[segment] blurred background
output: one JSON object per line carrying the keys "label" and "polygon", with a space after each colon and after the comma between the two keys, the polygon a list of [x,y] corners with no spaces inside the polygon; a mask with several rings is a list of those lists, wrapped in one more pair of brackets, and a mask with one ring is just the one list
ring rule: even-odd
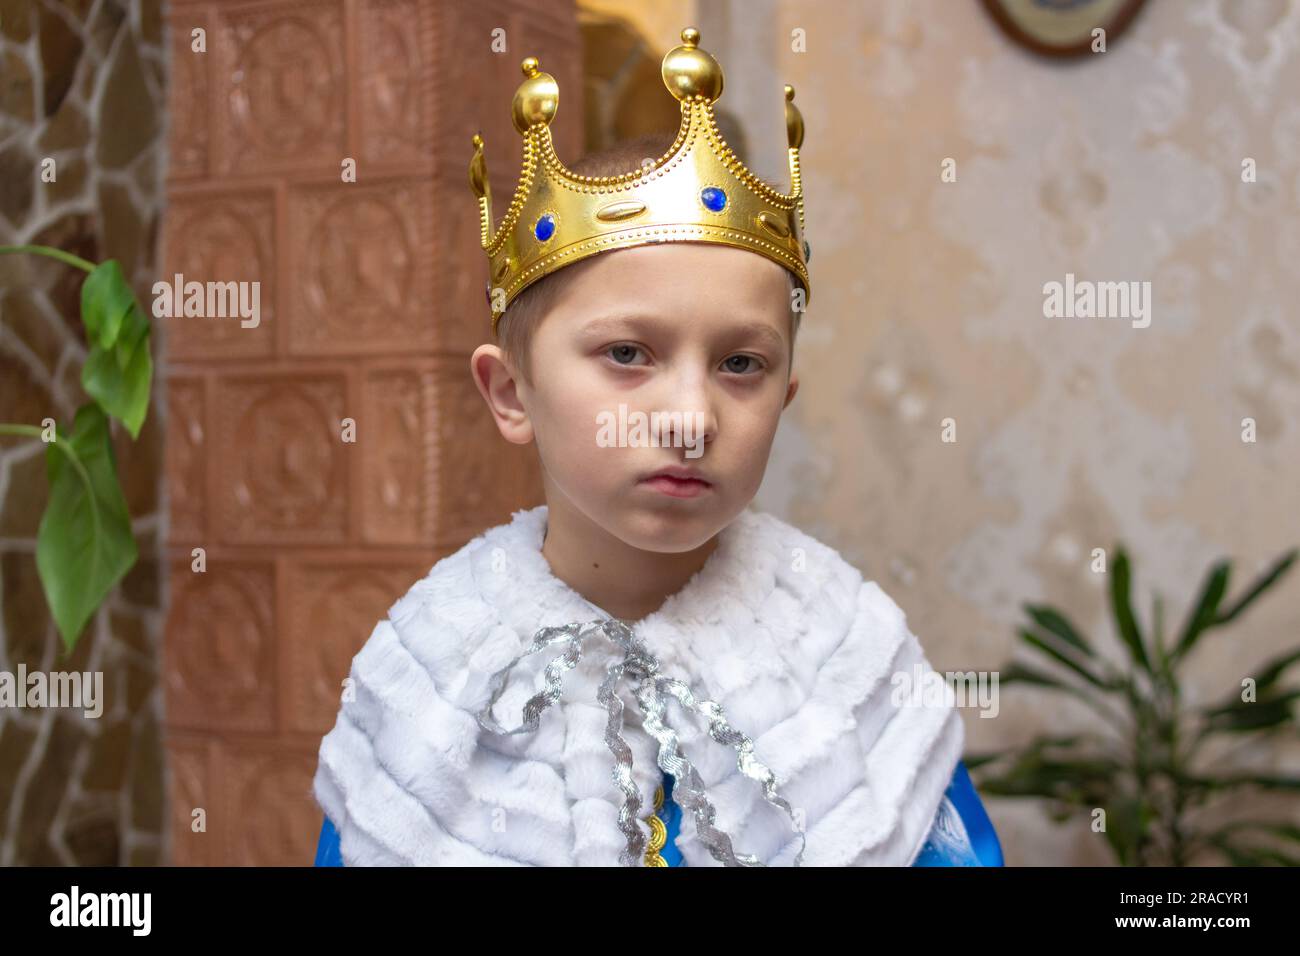
{"label": "blurred background", "polygon": [[[260,282],[261,320],[152,317],[153,390],[138,438],[114,424],[111,446],[139,557],[96,609],[67,657],[36,564],[40,523],[51,500],[42,440],[0,434],[0,671],[102,671],[105,711],[0,708],[0,863],[8,865],[309,864],[322,818],[309,790],[321,737],[333,724],[348,663],[390,604],[436,560],[542,496],[533,454],[500,439],[468,375],[468,354],[489,335],[476,208],[466,177],[473,133],[483,132],[498,218],[520,172],[509,104],[528,54],[559,79],[562,106],[552,127],[562,159],[650,132],[675,133],[679,110],[658,76],[661,58],[693,24],[727,75],[718,110],[724,136],[759,176],[787,183],[781,84],[793,84],[808,127],[802,157],[814,295],[796,347],[801,392],[785,414],[757,505],[834,545],[900,603],[936,670],[1001,672],[1028,653],[1026,602],[1051,639],[1085,638],[1088,662],[1071,676],[1137,667],[1114,596],[1123,567],[1147,649],[1158,624],[1197,639],[1178,669],[1178,704],[1223,732],[1167,777],[1184,790],[1161,794],[1146,773],[1161,751],[1162,705],[1151,704],[1113,740],[1065,767],[1040,743],[1100,731],[1099,711],[1081,694],[1008,679],[995,716],[964,710],[970,753],[1014,750],[1022,759],[980,788],[1011,866],[1150,862],[1123,827],[1181,833],[1197,821],[1169,816],[1218,794],[1241,819],[1300,826],[1300,760],[1289,666],[1300,631],[1300,577],[1279,573],[1246,614],[1228,612],[1300,539],[1300,0],[806,0],[473,0],[0,1],[0,245],[49,245],[96,264],[114,258],[149,317],[158,280]],[[44,256],[0,255],[0,423],[73,422],[91,344],[80,318],[83,271]],[[1149,325],[1108,317],[1045,318],[1045,283],[1077,281],[1150,283]],[[1269,716],[1233,704],[1245,682],[1258,687]],[[1288,862],[1263,852],[1195,862]],[[1214,564],[1227,559],[1233,574],[1216,599]],[[1113,832],[1099,834],[1092,806],[1109,807]]]}

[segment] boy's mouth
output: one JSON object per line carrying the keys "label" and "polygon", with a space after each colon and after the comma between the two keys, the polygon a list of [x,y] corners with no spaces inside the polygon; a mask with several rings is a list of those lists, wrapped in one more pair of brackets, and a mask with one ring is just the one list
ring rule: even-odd
{"label": "boy's mouth", "polygon": [[680,466],[674,466],[657,471],[641,479],[639,483],[651,489],[674,497],[685,498],[697,497],[711,490],[713,484],[694,469]]}

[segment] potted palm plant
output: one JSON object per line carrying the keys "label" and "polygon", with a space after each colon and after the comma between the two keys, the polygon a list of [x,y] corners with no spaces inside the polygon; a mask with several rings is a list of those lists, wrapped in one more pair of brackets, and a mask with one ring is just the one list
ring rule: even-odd
{"label": "potted palm plant", "polygon": [[1276,561],[1235,600],[1227,599],[1232,564],[1224,559],[1212,566],[1179,631],[1166,636],[1161,597],[1154,596],[1150,632],[1143,631],[1130,599],[1132,578],[1128,556],[1120,546],[1109,574],[1109,610],[1126,659],[1122,668],[1106,658],[1061,612],[1047,605],[1027,603],[1023,606],[1029,620],[1018,628],[1020,640],[1050,662],[1048,669],[1013,661],[1001,671],[1000,680],[1032,685],[1082,701],[1100,718],[1091,728],[1066,735],[1040,735],[1024,747],[966,757],[980,791],[987,795],[1046,799],[1050,816],[1059,823],[1089,813],[1121,865],[1182,865],[1209,853],[1233,865],[1294,865],[1300,862],[1300,827],[1290,820],[1224,820],[1225,802],[1245,789],[1300,794],[1300,776],[1258,771],[1217,770],[1207,758],[1207,746],[1222,738],[1268,740],[1297,731],[1295,703],[1300,691],[1285,687],[1286,671],[1300,659],[1300,646],[1244,672],[1240,687],[1224,689],[1223,698],[1206,707],[1188,703],[1180,669],[1206,636],[1229,625],[1284,576],[1298,555],[1294,548]]}

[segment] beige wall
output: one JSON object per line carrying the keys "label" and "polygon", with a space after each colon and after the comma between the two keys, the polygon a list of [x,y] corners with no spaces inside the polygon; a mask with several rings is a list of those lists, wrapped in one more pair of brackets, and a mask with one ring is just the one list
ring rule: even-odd
{"label": "beige wall", "polygon": [[[1120,653],[1103,610],[1104,579],[1087,568],[1091,550],[1122,542],[1133,556],[1144,621],[1153,587],[1165,595],[1166,621],[1176,627],[1208,564],[1225,555],[1236,559],[1233,594],[1268,562],[1300,541],[1300,316],[1300,102],[1300,3],[1153,2],[1106,54],[1067,64],[1040,59],[1013,46],[974,0],[880,0],[858,3],[721,1],[673,6],[694,20],[727,72],[721,106],[740,115],[763,174],[780,170],[780,88],[792,82],[808,126],[803,158],[814,295],[795,359],[804,384],[785,418],[758,503],[837,546],[900,602],[938,670],[994,669],[1010,658],[1022,601],[1046,601],[1069,611],[1109,652]],[[1300,574],[1237,623],[1205,641],[1189,668],[1189,704],[1217,702],[1259,663],[1300,638]],[[1111,858],[1085,820],[1054,827],[1036,806],[988,800],[1010,863],[1106,863]],[[1042,286],[1067,274],[1099,281],[1150,281],[1155,299],[1150,327],[1134,329],[1127,319],[1044,319]],[[995,720],[967,711],[968,750],[988,749],[1075,726],[1085,716],[1046,697],[1007,687]],[[640,13],[640,3],[582,3],[638,22],[662,55],[685,23]],[[1294,772],[1298,760],[1265,750],[1231,757]],[[1240,182],[1242,158],[1257,160],[1259,182]],[[1258,442],[1241,442],[1241,420],[1256,419]],[[957,183],[939,181],[944,158],[957,161]],[[793,29],[806,30],[807,53],[789,49]],[[957,442],[941,442],[941,422],[955,418]]]}

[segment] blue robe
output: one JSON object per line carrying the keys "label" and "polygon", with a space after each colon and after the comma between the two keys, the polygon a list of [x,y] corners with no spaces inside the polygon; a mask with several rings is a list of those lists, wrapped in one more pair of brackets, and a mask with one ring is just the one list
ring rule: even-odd
{"label": "blue robe", "polygon": [[[1002,851],[995,831],[974,787],[964,763],[959,760],[927,838],[913,866],[1004,866]],[[665,774],[663,807],[659,814],[667,827],[667,841],[660,854],[669,866],[683,866],[684,862],[675,844],[680,825],[681,809],[671,798],[673,777]],[[327,816],[323,821],[314,866],[342,866],[338,832]]]}

